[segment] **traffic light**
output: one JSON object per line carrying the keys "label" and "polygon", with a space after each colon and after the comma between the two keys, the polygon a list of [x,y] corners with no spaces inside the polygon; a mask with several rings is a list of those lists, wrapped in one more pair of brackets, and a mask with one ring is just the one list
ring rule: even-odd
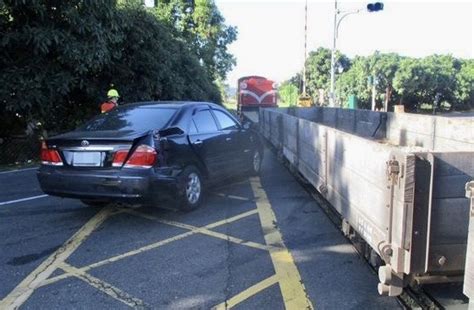
{"label": "traffic light", "polygon": [[367,6],[367,10],[370,12],[374,12],[383,10],[384,4],[380,2],[376,2],[374,3],[369,3]]}

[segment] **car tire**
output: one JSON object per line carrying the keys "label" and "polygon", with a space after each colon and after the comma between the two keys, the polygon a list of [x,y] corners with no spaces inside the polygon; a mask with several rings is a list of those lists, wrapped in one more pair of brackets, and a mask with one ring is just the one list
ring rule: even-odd
{"label": "car tire", "polygon": [[180,184],[181,190],[180,189],[179,208],[183,211],[188,212],[194,210],[199,207],[202,200],[203,194],[203,182],[202,175],[196,167],[192,166],[187,166],[181,174],[180,180]]}
{"label": "car tire", "polygon": [[86,199],[81,199],[81,201],[82,203],[92,207],[103,207],[108,204],[107,203],[107,202],[102,200]]}
{"label": "car tire", "polygon": [[259,149],[255,149],[257,150],[254,150],[251,160],[251,164],[250,173],[251,176],[256,176],[260,174],[261,170],[262,163],[263,159],[263,154],[261,150]]}

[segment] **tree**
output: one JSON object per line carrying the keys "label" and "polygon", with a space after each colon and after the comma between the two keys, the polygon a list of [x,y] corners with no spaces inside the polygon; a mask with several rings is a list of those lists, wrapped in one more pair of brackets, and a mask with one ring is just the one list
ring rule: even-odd
{"label": "tree", "polygon": [[29,122],[41,121],[49,129],[59,131],[71,129],[98,112],[98,106],[111,84],[118,88],[125,102],[155,99],[207,100],[220,102],[219,92],[211,77],[195,55],[190,52],[184,39],[177,38],[170,28],[144,9],[140,2],[135,0],[125,1],[118,6],[114,0],[94,1],[77,0],[65,1],[55,1],[33,0],[29,2],[9,0],[2,2],[0,9],[0,80],[0,135],[5,135],[10,128],[4,125],[14,123],[24,126]]}
{"label": "tree", "polygon": [[417,95],[417,90],[423,87],[424,82],[424,71],[420,61],[418,59],[410,58],[406,58],[401,60],[400,64],[399,69],[396,73],[394,78],[393,85],[395,89],[400,96],[400,100],[399,104],[404,104],[408,110],[412,110],[417,104],[420,98]]}
{"label": "tree", "polygon": [[[307,85],[308,93],[313,97],[318,93],[319,89],[323,89],[327,92],[329,91],[331,74],[331,49],[320,47],[315,51],[310,52],[307,60],[306,61]],[[336,72],[339,67],[345,72],[350,66],[350,59],[338,52],[336,52]]]}
{"label": "tree", "polygon": [[394,94],[393,87],[393,80],[398,68],[401,57],[394,53],[388,54],[384,54],[376,51],[373,55],[366,57],[362,57],[356,56],[352,62],[352,66],[348,71],[343,73],[336,84],[336,92],[343,101],[350,95],[357,95],[359,102],[359,107],[371,109],[371,92],[369,80],[376,80],[376,100],[381,101],[383,98],[387,107]]}
{"label": "tree", "polygon": [[[314,98],[319,96],[319,90],[323,89],[326,95],[329,93],[330,85],[331,54],[330,49],[320,47],[315,51],[311,51],[306,61],[306,90],[307,94]],[[336,51],[336,67],[343,71],[347,71],[351,65],[350,59]],[[300,93],[302,92],[302,73],[298,73],[287,81],[297,87]]]}
{"label": "tree", "polygon": [[385,107],[388,108],[393,94],[393,80],[398,69],[400,60],[402,57],[395,53],[383,54],[379,52],[375,52],[374,55],[369,58],[370,66],[370,72],[377,80],[377,94],[384,94]]}
{"label": "tree", "polygon": [[344,103],[350,95],[356,95],[359,101],[359,107],[361,108],[370,109],[370,101],[371,95],[368,84],[368,77],[370,74],[370,62],[369,58],[357,56],[353,60],[350,69],[342,74],[336,82],[336,93],[338,98]]}
{"label": "tree", "polygon": [[286,81],[281,84],[278,90],[278,91],[280,98],[284,105],[290,106],[294,106],[297,104],[298,98],[298,89],[295,85],[288,81]]}
{"label": "tree", "polygon": [[153,16],[136,4],[132,2],[125,5],[120,11],[123,17],[122,30],[124,37],[119,47],[122,52],[119,58],[115,60],[116,66],[112,66],[111,70],[103,72],[102,80],[111,81],[119,87],[128,101],[159,100],[208,100],[220,102],[219,91],[194,55],[189,52],[185,43],[175,38],[170,34],[169,29]]}
{"label": "tree", "polygon": [[[343,68],[343,72],[336,79],[336,95],[343,102],[351,95],[356,95],[359,102],[359,107],[370,108],[372,94],[369,80],[376,80],[376,99],[379,103],[383,99],[387,108],[396,103],[404,104],[407,111],[416,111],[423,105],[432,106],[436,99],[441,103],[456,109],[468,109],[474,105],[473,100],[474,61],[457,59],[449,55],[432,55],[420,59],[416,58],[404,57],[394,53],[387,54],[376,52],[372,55],[367,57],[356,56],[351,62],[347,57],[338,54],[337,62]],[[331,53],[329,49],[319,48],[311,53],[307,61],[307,92],[314,97],[318,94],[319,89],[329,90],[330,67]],[[298,73],[288,81],[301,90],[301,75]]]}
{"label": "tree", "polygon": [[474,109],[474,60],[470,59],[462,62],[461,68],[456,75],[456,83],[455,88],[453,93],[456,103],[455,108],[463,110],[466,109]]}
{"label": "tree", "polygon": [[403,59],[400,63],[400,68],[396,73],[394,79],[394,88],[401,96],[400,102],[405,104],[409,111],[419,108],[423,103],[431,104],[435,101],[435,97],[439,94],[440,100],[454,103],[454,89],[456,86],[456,74],[460,67],[460,61],[449,55],[434,55],[419,59],[409,58]]}
{"label": "tree", "polygon": [[423,67],[426,80],[423,88],[419,90],[419,93],[422,98],[423,102],[433,103],[437,94],[441,95],[439,100],[443,101],[454,102],[454,96],[453,94],[456,83],[456,74],[461,66],[460,61],[449,55],[434,55],[423,58],[421,62]]}
{"label": "tree", "polygon": [[[329,49],[320,47],[315,51],[310,52],[307,61],[306,59],[307,85],[307,93],[313,98],[319,94],[319,89],[324,89],[329,94],[330,82],[331,58],[331,50]],[[338,52],[336,54],[336,68],[340,67],[344,71],[348,70],[351,64],[349,59],[344,55],[343,55]]]}
{"label": "tree", "polygon": [[[49,2],[36,0],[27,2],[4,1],[0,28],[2,33],[0,59],[0,79],[3,83],[0,87],[0,110],[18,114],[27,121],[51,119],[56,116],[68,119],[67,115],[78,103],[85,104],[86,100],[76,101],[73,94],[82,93],[81,99],[91,98],[88,86],[89,80],[104,70],[116,52],[111,48],[114,43],[122,39],[117,30],[120,24],[114,1],[90,2],[76,1],[53,1]],[[76,111],[81,113],[81,108]]]}
{"label": "tree", "polygon": [[158,2],[158,6],[152,10],[160,20],[167,24],[175,30],[177,37],[183,38],[188,45],[190,51],[198,57],[199,61],[203,63],[210,75],[215,79],[220,79],[225,80],[226,75],[236,63],[235,58],[228,52],[227,48],[229,44],[236,40],[237,34],[236,27],[225,25],[223,17],[214,2],[209,0],[165,0]]}

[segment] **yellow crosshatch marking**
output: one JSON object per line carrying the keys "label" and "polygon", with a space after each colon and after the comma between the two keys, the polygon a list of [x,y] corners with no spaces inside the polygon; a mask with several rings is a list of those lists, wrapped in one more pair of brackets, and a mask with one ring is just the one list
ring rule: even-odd
{"label": "yellow crosshatch marking", "polygon": [[237,295],[226,301],[214,307],[213,310],[220,310],[229,309],[233,307],[251,297],[264,290],[277,283],[278,283],[278,279],[276,275],[274,275],[250,287]]}
{"label": "yellow crosshatch marking", "polygon": [[[189,236],[199,233],[197,230],[189,231],[188,232],[177,235],[140,248],[94,263],[79,269],[83,271],[88,271],[92,269],[96,268],[130,257],[165,245],[170,243],[174,241],[180,240]],[[223,225],[228,224],[246,217],[256,214],[258,210],[252,210],[227,219],[223,220],[204,226],[203,228],[209,229],[218,227]],[[63,279],[70,277],[71,275],[66,273],[49,279],[44,281],[41,286],[49,285]]]}
{"label": "yellow crosshatch marking", "polygon": [[62,263],[85,241],[89,235],[109,217],[113,214],[113,207],[106,207],[99,212],[92,218],[63,245],[50,256],[31,273],[9,294],[0,302],[0,309],[16,309],[22,305],[40,285],[42,281],[46,280],[59,266]]}
{"label": "yellow crosshatch marking", "polygon": [[145,304],[143,301],[128,294],[110,284],[91,275],[85,272],[70,265],[64,263],[59,266],[62,270],[83,281],[92,286],[100,291],[125,304],[133,308],[153,308],[150,306]]}
{"label": "yellow crosshatch marking", "polygon": [[285,305],[286,309],[313,309],[312,304],[308,297],[300,275],[291,254],[285,246],[281,234],[276,225],[277,221],[274,213],[271,207],[270,203],[258,177],[250,178],[251,185],[254,194],[257,198],[256,204],[258,210],[266,244],[270,246],[270,254],[276,273]]}
{"label": "yellow crosshatch marking", "polygon": [[[168,220],[138,211],[110,206],[103,209],[92,218],[61,247],[46,260],[27,277],[9,294],[0,303],[0,309],[15,309],[21,306],[37,288],[51,284],[67,278],[74,277],[81,280],[109,296],[133,308],[151,308],[145,302],[128,294],[120,289],[87,273],[90,270],[151,250],[196,234],[201,234],[245,246],[269,252],[276,274],[255,284],[233,297],[214,307],[214,309],[229,309],[272,286],[278,283],[287,309],[312,309],[312,305],[306,294],[301,278],[291,255],[285,246],[281,234],[276,225],[276,219],[265,192],[260,183],[260,179],[256,177],[249,180],[256,199],[218,193],[217,195],[226,198],[255,202],[258,208],[223,220],[200,227]],[[189,231],[177,235],[107,259],[79,268],[66,263],[66,259],[86,240],[88,236],[106,220],[113,215],[122,212],[126,212],[132,215],[156,221],[160,223],[184,229]],[[243,240],[229,235],[213,231],[212,229],[225,225],[256,214],[259,216],[266,244]],[[64,270],[64,274],[49,278],[57,269]]]}
{"label": "yellow crosshatch marking", "polygon": [[[247,241],[224,234],[212,231],[205,228],[201,228],[192,226],[193,225],[184,224],[172,221],[164,220],[145,214],[135,211],[130,211],[130,213],[149,219],[158,221],[158,222],[172,226],[189,230],[206,235],[225,240],[231,242],[239,244],[248,246],[254,248],[268,251],[270,247],[255,242]],[[255,211],[253,214],[257,213]]]}
{"label": "yellow crosshatch marking", "polygon": [[212,193],[215,195],[220,197],[232,199],[237,200],[253,202],[254,200],[249,198],[235,195],[230,195],[222,193]]}

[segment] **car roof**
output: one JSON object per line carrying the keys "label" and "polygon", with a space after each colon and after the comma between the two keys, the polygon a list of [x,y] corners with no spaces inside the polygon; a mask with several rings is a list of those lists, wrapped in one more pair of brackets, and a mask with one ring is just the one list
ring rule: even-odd
{"label": "car roof", "polygon": [[186,108],[199,106],[204,105],[210,106],[216,108],[222,108],[222,106],[210,102],[192,101],[147,101],[143,102],[139,102],[129,103],[121,106],[128,107],[135,107],[158,108]]}

